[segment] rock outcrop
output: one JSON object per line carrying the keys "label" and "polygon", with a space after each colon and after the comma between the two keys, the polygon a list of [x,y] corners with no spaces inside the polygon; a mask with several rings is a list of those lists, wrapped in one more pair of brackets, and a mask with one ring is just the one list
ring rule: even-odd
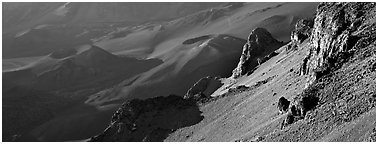
{"label": "rock outcrop", "polygon": [[207,76],[207,77],[202,78],[193,85],[187,92],[184,96],[184,99],[192,99],[198,101],[201,99],[206,98],[210,98],[210,95],[219,88],[222,84],[220,80],[216,77]]}
{"label": "rock outcrop", "polygon": [[294,49],[299,46],[298,45],[311,36],[312,30],[314,24],[314,20],[312,19],[301,19],[296,23],[295,28],[292,32],[291,35],[291,43],[289,47],[287,48]]}
{"label": "rock outcrop", "polygon": [[112,118],[109,126],[100,134],[91,138],[90,141],[163,141],[168,134],[179,128],[193,125],[201,121],[203,117],[196,104],[196,102],[190,99],[184,99],[179,96],[171,95],[163,98],[162,96],[143,100],[135,99],[125,102],[115,113]]}
{"label": "rock outcrop", "polygon": [[[376,60],[375,56],[376,20],[375,15],[376,8],[375,3],[321,3],[318,7],[313,29],[309,41],[310,46],[308,55],[304,59],[301,68],[301,75],[308,75],[307,83],[303,92],[295,97],[286,116],[281,125],[281,129],[288,125],[293,124],[299,120],[305,119],[307,123],[298,123],[289,130],[284,133],[290,132],[291,135],[286,135],[284,139],[294,140],[294,135],[314,135],[310,137],[319,137],[319,135],[326,135],[328,131],[335,130],[339,126],[356,119],[365,114],[375,110],[375,70]],[[375,141],[375,128],[373,132],[365,131],[365,136],[373,134],[372,139],[368,138],[369,141]],[[352,140],[351,134],[343,133],[340,139],[344,139]],[[278,132],[270,137],[276,140],[281,140],[275,138],[282,133]],[[361,136],[362,131],[367,127],[358,127]],[[304,137],[296,140],[303,141],[310,138]],[[301,38],[291,42],[300,42]],[[360,139],[357,141],[366,141],[366,136],[364,140]],[[319,130],[313,130],[314,127]]]}
{"label": "rock outcrop", "polygon": [[251,33],[248,38],[248,42],[244,45],[240,60],[237,66],[233,71],[233,76],[231,77],[236,78],[247,73],[247,72],[251,70],[258,65],[257,59],[262,58],[268,54],[272,52],[283,45],[284,43],[277,40],[265,29],[263,28],[255,28]]}
{"label": "rock outcrop", "polygon": [[313,19],[301,19],[296,23],[295,28],[292,32],[291,35],[291,41],[295,43],[299,42],[299,43],[303,42],[303,41],[311,36],[311,34],[314,23]]}
{"label": "rock outcrop", "polygon": [[368,13],[372,13],[371,8],[375,7],[375,3],[323,3],[318,6],[316,17],[314,21],[314,25],[310,39],[311,47],[307,56],[304,60],[300,71],[302,75],[311,75],[307,83],[310,84],[316,80],[319,76],[323,75],[329,71],[338,67],[355,51],[360,48],[364,41],[371,41],[373,37],[371,36],[376,34],[371,32],[375,29],[375,25],[367,24],[367,20],[376,18],[369,18],[374,16]]}

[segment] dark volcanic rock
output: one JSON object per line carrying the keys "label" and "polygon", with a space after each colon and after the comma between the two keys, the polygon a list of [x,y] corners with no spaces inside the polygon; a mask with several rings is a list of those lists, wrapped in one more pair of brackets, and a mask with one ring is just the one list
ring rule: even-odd
{"label": "dark volcanic rock", "polygon": [[218,78],[214,77],[209,76],[202,78],[193,85],[187,92],[184,96],[184,99],[193,99],[198,101],[199,100],[202,98],[210,98],[210,95],[222,85],[221,81]]}
{"label": "dark volcanic rock", "polygon": [[279,100],[278,105],[277,105],[279,109],[279,112],[282,113],[287,111],[289,107],[290,103],[291,102],[286,99],[287,98],[281,97]]}
{"label": "dark volcanic rock", "polygon": [[157,97],[144,100],[135,99],[125,102],[115,113],[112,118],[110,125],[106,128],[104,132],[94,137],[92,137],[90,141],[163,141],[168,134],[179,128],[193,125],[201,121],[203,117],[196,104],[196,102],[190,99],[184,99],[178,96],[172,95],[165,97]]}
{"label": "dark volcanic rock", "polygon": [[[323,3],[318,6],[316,17],[314,21],[314,27],[310,39],[311,47],[308,56],[303,62],[301,69],[301,74],[310,75],[309,84],[313,82],[316,78],[316,71],[324,72],[331,68],[338,68],[355,50],[360,48],[357,43],[362,43],[368,39],[372,39],[375,33],[371,33],[374,28],[375,31],[375,25],[367,25],[364,21],[370,17],[369,13],[371,8],[376,6],[374,3]],[[360,39],[365,36],[367,38]]]}
{"label": "dark volcanic rock", "polygon": [[248,38],[248,42],[244,45],[241,57],[239,62],[237,66],[233,71],[233,78],[236,78],[247,73],[247,72],[251,70],[258,65],[257,58],[262,58],[268,54],[272,52],[283,45],[284,43],[277,40],[272,37],[272,36],[266,29],[262,28],[255,28],[251,33]]}

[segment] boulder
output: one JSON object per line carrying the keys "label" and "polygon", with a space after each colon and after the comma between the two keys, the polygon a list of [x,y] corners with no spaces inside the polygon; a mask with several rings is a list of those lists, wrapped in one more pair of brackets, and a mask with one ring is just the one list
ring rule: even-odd
{"label": "boulder", "polygon": [[283,113],[287,111],[289,107],[290,103],[291,102],[286,99],[287,98],[282,97],[279,99],[278,106],[277,104],[280,113]]}

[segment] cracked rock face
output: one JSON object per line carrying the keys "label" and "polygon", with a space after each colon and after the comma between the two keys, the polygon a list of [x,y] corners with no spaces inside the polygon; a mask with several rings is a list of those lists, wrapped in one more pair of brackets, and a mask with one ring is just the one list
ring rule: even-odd
{"label": "cracked rock face", "polygon": [[162,141],[172,132],[179,128],[193,125],[199,122],[203,119],[195,101],[186,99],[173,95],[165,97],[157,97],[144,100],[135,99],[125,102],[115,113],[112,118],[110,125],[103,132],[96,136],[91,138],[90,141]]}
{"label": "cracked rock face", "polygon": [[322,71],[331,67],[336,67],[355,50],[361,48],[355,45],[359,45],[371,37],[368,35],[376,35],[368,33],[376,27],[364,23],[365,19],[371,19],[371,14],[367,13],[372,11],[369,9],[375,8],[375,3],[321,3],[318,7],[316,17],[314,21],[314,25],[310,39],[311,47],[307,56],[302,63],[301,72],[302,75],[310,75],[308,82],[310,84],[316,80],[316,71]]}
{"label": "cracked rock face", "polygon": [[255,28],[251,33],[248,38],[248,42],[244,45],[241,57],[239,62],[237,66],[233,71],[233,73],[232,77],[235,78],[240,77],[240,76],[245,74],[249,71],[251,70],[258,65],[257,59],[262,58],[268,54],[272,52],[283,45],[283,42],[281,42],[275,39],[266,29],[262,28]]}

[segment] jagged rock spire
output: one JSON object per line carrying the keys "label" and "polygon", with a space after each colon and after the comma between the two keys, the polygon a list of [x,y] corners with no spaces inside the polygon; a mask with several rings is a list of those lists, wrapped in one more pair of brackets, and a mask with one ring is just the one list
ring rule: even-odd
{"label": "jagged rock spire", "polygon": [[248,38],[248,42],[244,45],[241,57],[239,62],[237,66],[233,71],[233,73],[232,77],[235,78],[245,74],[256,66],[258,65],[257,58],[261,58],[268,54],[272,52],[283,45],[283,42],[281,42],[275,39],[266,29],[262,28],[255,28],[251,33]]}

